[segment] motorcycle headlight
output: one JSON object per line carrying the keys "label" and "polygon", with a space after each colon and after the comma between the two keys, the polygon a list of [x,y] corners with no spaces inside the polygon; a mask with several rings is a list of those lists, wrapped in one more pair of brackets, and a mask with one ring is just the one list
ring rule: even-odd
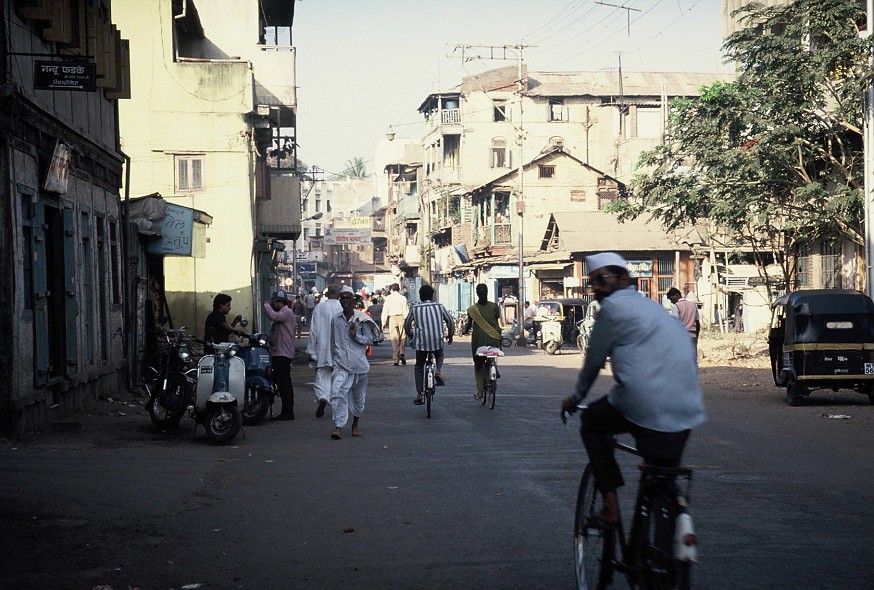
{"label": "motorcycle headlight", "polygon": [[240,347],[236,344],[234,344],[229,348],[228,353],[228,357],[232,357],[236,355]]}
{"label": "motorcycle headlight", "polygon": [[268,337],[267,334],[262,333],[258,333],[260,334],[257,334],[256,341],[259,346],[263,347],[267,346],[268,341]]}
{"label": "motorcycle headlight", "polygon": [[179,358],[185,361],[191,358],[191,353],[190,349],[186,346],[180,346],[177,350],[177,354]]}

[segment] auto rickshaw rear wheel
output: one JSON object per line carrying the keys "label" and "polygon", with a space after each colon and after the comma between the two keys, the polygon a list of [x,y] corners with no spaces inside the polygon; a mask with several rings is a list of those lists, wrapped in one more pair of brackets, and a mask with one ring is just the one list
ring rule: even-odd
{"label": "auto rickshaw rear wheel", "polygon": [[863,385],[859,391],[863,394],[867,396],[871,405],[874,405],[874,383],[868,382]]}
{"label": "auto rickshaw rear wheel", "polygon": [[792,381],[787,387],[787,394],[786,399],[789,406],[796,407],[802,404],[803,398],[809,395],[810,391],[807,386],[796,381]]}

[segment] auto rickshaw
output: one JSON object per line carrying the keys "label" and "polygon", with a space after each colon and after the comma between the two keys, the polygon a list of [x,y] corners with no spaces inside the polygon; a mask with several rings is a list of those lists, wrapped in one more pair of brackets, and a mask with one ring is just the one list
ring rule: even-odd
{"label": "auto rickshaw", "polygon": [[831,289],[794,291],[781,297],[772,305],[772,318],[768,338],[769,353],[775,385],[787,388],[786,399],[790,406],[799,406],[812,389],[851,389],[868,396],[870,403],[874,404],[874,302],[860,291]]}
{"label": "auto rickshaw", "polygon": [[555,299],[539,301],[533,321],[540,346],[549,354],[555,354],[565,344],[575,345],[578,331],[577,325],[580,320],[584,319],[587,303],[583,298],[557,298]]}

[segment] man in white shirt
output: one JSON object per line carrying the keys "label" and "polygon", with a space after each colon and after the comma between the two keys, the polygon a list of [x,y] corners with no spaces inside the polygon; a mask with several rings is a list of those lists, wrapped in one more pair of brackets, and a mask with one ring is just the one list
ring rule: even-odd
{"label": "man in white shirt", "polygon": [[320,418],[324,415],[325,408],[330,401],[333,364],[331,345],[331,322],[333,317],[341,313],[342,309],[339,301],[340,285],[333,284],[328,286],[325,300],[321,302],[314,308],[310,325],[309,342],[307,351],[316,364],[316,374],[314,384],[315,400],[318,404],[315,417]]}
{"label": "man in white shirt", "polygon": [[406,337],[404,323],[409,310],[409,306],[406,297],[400,294],[400,286],[395,282],[391,287],[391,292],[385,300],[383,307],[383,328],[388,329],[392,345],[392,357],[394,366],[406,365],[405,353]]}

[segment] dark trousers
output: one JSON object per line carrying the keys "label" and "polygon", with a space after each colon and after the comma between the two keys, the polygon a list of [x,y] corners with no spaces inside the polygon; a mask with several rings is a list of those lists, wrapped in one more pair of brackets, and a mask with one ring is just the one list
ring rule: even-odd
{"label": "dark trousers", "polygon": [[273,356],[271,360],[272,366],[272,379],[278,390],[282,404],[282,413],[293,411],[294,401],[294,391],[290,373],[292,361],[292,359],[284,356]]}
{"label": "dark trousers", "polygon": [[609,441],[614,434],[631,433],[635,440],[637,448],[643,456],[645,461],[658,466],[679,466],[684,447],[691,431],[663,432],[647,429],[631,422],[612,406],[605,397],[592,403],[582,415],[581,435],[592,465],[597,486],[603,492],[613,491],[625,484],[614,455],[615,451]]}
{"label": "dark trousers", "polygon": [[[416,390],[420,395],[424,389],[424,367],[427,359],[428,351],[422,351],[416,350],[416,361],[414,371]],[[443,348],[433,351],[436,367],[436,371],[439,373],[442,369],[444,358],[444,352]]]}

